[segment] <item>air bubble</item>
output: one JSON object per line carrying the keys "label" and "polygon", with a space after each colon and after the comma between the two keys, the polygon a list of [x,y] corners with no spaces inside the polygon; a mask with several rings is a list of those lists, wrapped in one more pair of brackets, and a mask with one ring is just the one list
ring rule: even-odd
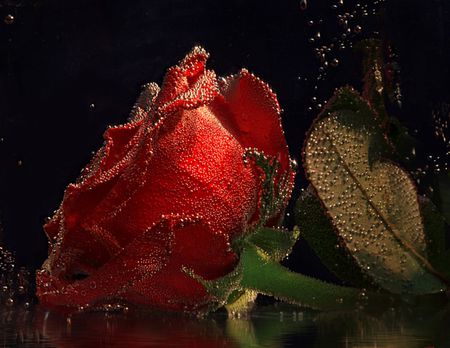
{"label": "air bubble", "polygon": [[10,25],[14,23],[15,19],[15,17],[11,14],[7,14],[4,18],[4,22],[6,25]]}

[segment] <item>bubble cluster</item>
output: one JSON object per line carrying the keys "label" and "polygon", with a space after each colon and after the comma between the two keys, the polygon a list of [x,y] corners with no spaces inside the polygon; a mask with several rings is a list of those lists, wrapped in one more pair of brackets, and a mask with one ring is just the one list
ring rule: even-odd
{"label": "bubble cluster", "polygon": [[450,104],[445,102],[436,104],[432,111],[432,116],[434,127],[434,135],[440,142],[443,146],[444,150],[442,155],[429,156],[430,164],[433,171],[438,173],[442,171],[448,172],[450,167],[449,163],[450,157],[450,129],[449,125],[450,121]]}
{"label": "bubble cluster", "polygon": [[327,103],[319,97],[321,84],[332,71],[340,66],[342,62],[348,54],[346,51],[354,46],[355,42],[368,37],[376,37],[379,33],[373,29],[372,22],[385,0],[378,0],[366,3],[358,2],[357,3],[340,0],[334,0],[325,8],[320,12],[323,17],[315,18],[310,18],[306,20],[308,36],[307,40],[311,45],[313,51],[318,63],[317,68],[317,72],[311,83],[315,95],[310,106],[308,106],[308,111],[319,110]]}
{"label": "bubble cluster", "polygon": [[22,267],[18,268],[15,264],[15,260],[13,254],[0,245],[0,306],[8,308],[17,305],[23,306],[23,308],[28,309],[32,301],[31,286],[31,278],[30,273],[26,268]]}

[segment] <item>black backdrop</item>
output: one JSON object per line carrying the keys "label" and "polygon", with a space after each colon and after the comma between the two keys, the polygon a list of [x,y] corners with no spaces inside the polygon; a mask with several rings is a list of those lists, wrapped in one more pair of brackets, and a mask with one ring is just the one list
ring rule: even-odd
{"label": "black backdrop", "polygon": [[[341,65],[330,73],[316,92],[313,87],[319,66],[308,40],[318,29],[306,23],[313,19],[316,26],[321,21],[322,41],[332,36],[336,14],[329,0],[308,0],[308,10],[302,11],[298,0],[255,1],[167,0],[161,1],[65,0],[32,1],[2,0],[0,4],[0,163],[0,218],[4,243],[16,254],[19,263],[37,268],[46,257],[46,240],[41,225],[58,205],[66,185],[75,180],[79,172],[102,142],[102,134],[108,124],[124,123],[142,84],[150,81],[161,82],[165,69],[174,64],[194,45],[201,44],[212,54],[209,64],[220,75],[230,74],[246,67],[269,83],[276,92],[283,110],[283,122],[292,156],[299,160],[304,134],[318,110],[308,111],[313,96],[327,99],[334,88],[347,83],[361,87],[361,70],[359,62],[349,50],[340,53]],[[449,67],[450,55],[449,6],[446,0],[393,0],[386,1],[384,15],[362,19],[363,36],[371,37],[375,31],[392,42],[400,57],[403,104],[399,117],[412,129],[418,129],[420,138],[431,139],[431,102],[449,100]],[[308,247],[299,242],[290,261],[291,268],[330,279]],[[295,193],[306,184],[300,167]],[[345,0],[345,8],[354,8],[356,1]]]}

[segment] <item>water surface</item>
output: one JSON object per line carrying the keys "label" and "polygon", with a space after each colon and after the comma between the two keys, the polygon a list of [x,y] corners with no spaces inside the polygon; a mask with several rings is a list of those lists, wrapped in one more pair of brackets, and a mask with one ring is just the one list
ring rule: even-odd
{"label": "water surface", "polygon": [[227,319],[225,313],[217,313],[205,318],[199,318],[181,315],[161,314],[131,310],[127,312],[105,313],[101,312],[77,313],[70,316],[44,309],[38,306],[28,309],[20,307],[2,308],[0,312],[0,347],[249,347],[394,347],[450,347],[450,335],[447,328],[449,314],[447,310],[433,309],[392,308],[379,313],[367,313],[363,311],[318,313],[283,304],[276,304],[267,306],[259,306],[244,318]]}

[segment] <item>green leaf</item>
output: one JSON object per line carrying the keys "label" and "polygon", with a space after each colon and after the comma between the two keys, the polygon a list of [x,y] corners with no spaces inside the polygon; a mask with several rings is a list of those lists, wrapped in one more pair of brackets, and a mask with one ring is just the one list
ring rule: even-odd
{"label": "green leaf", "polygon": [[412,136],[410,134],[407,128],[401,124],[399,120],[395,118],[390,118],[389,121],[388,132],[388,136],[393,146],[394,152],[395,160],[400,162],[407,170],[413,171],[417,168],[418,162],[416,157],[416,153],[421,152],[423,145],[419,142]]}
{"label": "green leaf", "polygon": [[436,181],[435,188],[436,192],[435,196],[435,200],[443,215],[448,224],[450,224],[450,172],[443,174],[437,176]]}
{"label": "green leaf", "polygon": [[266,253],[269,258],[275,261],[280,261],[286,257],[291,251],[293,246],[297,240],[299,236],[299,232],[295,230],[291,232],[286,230],[265,227],[260,228],[250,235],[246,241],[258,247]]}
{"label": "green leaf", "polygon": [[426,257],[426,240],[415,187],[407,173],[394,163],[382,160],[382,155],[385,148],[384,138],[368,105],[351,89],[345,88],[337,91],[328,108],[314,123],[305,142],[304,164],[308,177],[325,207],[338,234],[361,268],[377,283],[383,288],[393,293],[415,295],[439,292],[446,288],[447,281],[443,275],[436,271]]}
{"label": "green leaf", "polygon": [[444,218],[439,212],[434,204],[427,197],[421,197],[420,202],[420,208],[427,238],[427,255],[429,260],[438,271],[444,274],[448,277],[450,277],[450,250],[446,248],[446,229],[448,226]]}
{"label": "green leaf", "polygon": [[295,211],[295,218],[299,228],[301,236],[316,253],[325,266],[341,280],[354,286],[362,288],[371,288],[375,286],[365,272],[363,272],[343,243],[339,238],[322,204],[313,191],[310,186],[307,190],[303,191],[296,204]]}
{"label": "green leaf", "polygon": [[386,297],[379,294],[373,293],[368,294],[364,291],[354,288],[340,286],[329,283],[297,273],[293,273],[278,263],[270,260],[262,250],[252,245],[249,245],[243,249],[241,256],[241,261],[243,269],[243,274],[241,282],[242,287],[248,289],[252,289],[266,295],[274,296],[284,301],[301,305],[307,307],[324,310],[339,310],[353,308],[368,303],[387,304]]}

